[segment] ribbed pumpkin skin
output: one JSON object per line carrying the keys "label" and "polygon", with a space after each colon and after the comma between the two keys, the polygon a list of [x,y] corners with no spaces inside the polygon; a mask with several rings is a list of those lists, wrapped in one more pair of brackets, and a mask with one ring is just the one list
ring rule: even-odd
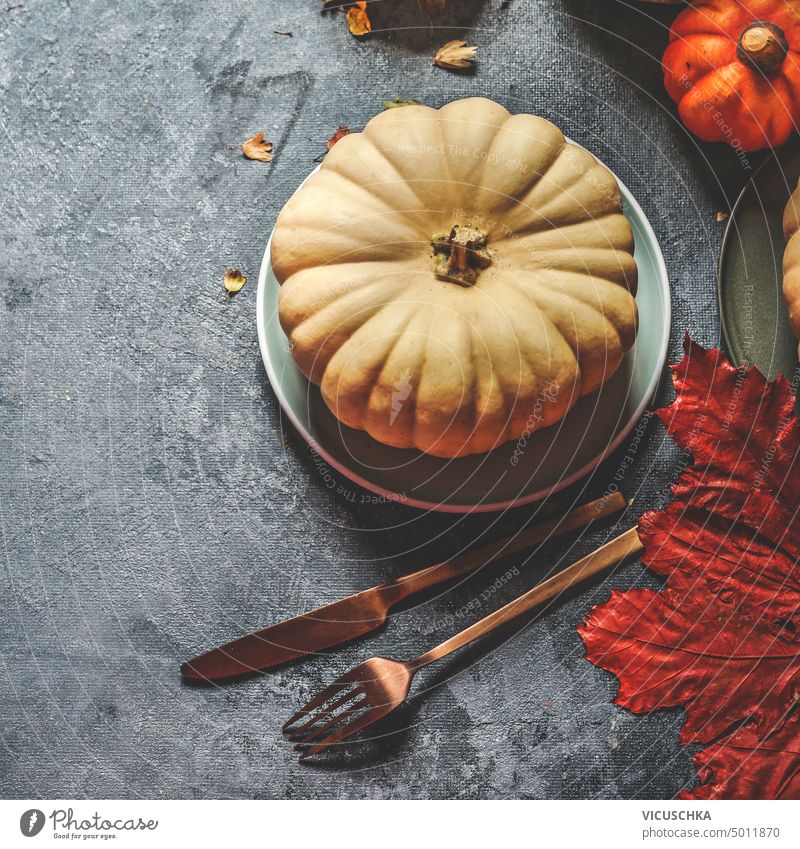
{"label": "ribbed pumpkin skin", "polygon": [[[418,449],[443,458],[480,453],[560,420],[581,396],[612,376],[636,338],[637,316],[634,298],[637,277],[631,228],[622,213],[619,188],[613,175],[584,150],[566,142],[558,128],[538,116],[514,115],[490,100],[473,98],[454,102],[439,110],[416,105],[386,111],[371,120],[362,132],[343,137],[327,155],[321,167],[289,201],[279,216],[273,235],[271,262],[280,284],[279,317],[299,369],[320,388],[326,404],[340,421],[392,446]],[[480,271],[474,285],[466,286],[434,276],[431,238],[456,224],[477,226],[487,237],[492,264]]]}
{"label": "ribbed pumpkin skin", "polygon": [[785,209],[783,220],[783,230],[787,243],[783,260],[783,292],[789,316],[790,326],[796,338],[800,339],[800,184],[798,184]]}
{"label": "ribbed pumpkin skin", "polygon": [[[664,86],[678,106],[680,116],[687,127],[703,140],[726,143],[748,152],[783,144],[800,120],[800,2],[796,0],[695,0],[674,20],[670,33],[670,41],[663,58]],[[737,42],[743,30],[755,21],[771,22],[781,28],[790,47],[785,59],[775,71],[765,76],[737,56]]]}

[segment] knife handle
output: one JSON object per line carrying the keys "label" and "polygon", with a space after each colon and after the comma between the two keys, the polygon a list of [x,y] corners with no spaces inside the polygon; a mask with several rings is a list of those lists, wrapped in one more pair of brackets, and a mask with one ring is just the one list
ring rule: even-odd
{"label": "knife handle", "polygon": [[580,583],[622,561],[642,553],[644,548],[635,526],[614,538],[593,552],[533,588],[526,593],[407,664],[415,671],[449,654],[550,600]]}
{"label": "knife handle", "polygon": [[573,529],[585,526],[595,520],[610,516],[624,509],[626,502],[621,493],[617,492],[608,496],[591,501],[563,515],[544,520],[508,537],[493,541],[455,556],[442,562],[401,577],[381,586],[381,594],[390,607],[418,593],[462,575],[466,575],[499,558],[506,557],[551,538],[558,537]]}

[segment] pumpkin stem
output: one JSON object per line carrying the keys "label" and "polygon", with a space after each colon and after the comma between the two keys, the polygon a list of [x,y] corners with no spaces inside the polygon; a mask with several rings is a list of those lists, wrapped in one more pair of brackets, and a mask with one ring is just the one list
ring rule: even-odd
{"label": "pumpkin stem", "polygon": [[783,63],[788,51],[788,42],[782,29],[773,23],[764,21],[754,21],[745,28],[740,34],[737,47],[737,55],[739,59],[766,76],[773,72]]}
{"label": "pumpkin stem", "polygon": [[486,247],[486,236],[476,228],[463,225],[454,225],[448,235],[440,234],[433,237],[432,242],[434,253],[434,272],[437,278],[465,286],[473,285],[477,278],[478,270],[485,268],[492,263],[491,257]]}

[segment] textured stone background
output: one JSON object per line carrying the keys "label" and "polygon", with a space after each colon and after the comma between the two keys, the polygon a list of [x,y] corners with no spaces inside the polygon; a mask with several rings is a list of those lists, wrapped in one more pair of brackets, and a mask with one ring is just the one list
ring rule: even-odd
{"label": "textured stone background", "polygon": [[[320,14],[316,0],[133,0],[11,0],[0,9],[0,105],[3,209],[0,317],[0,520],[2,535],[0,795],[17,797],[670,797],[695,779],[689,752],[678,746],[679,711],[635,717],[611,705],[616,681],[585,662],[575,625],[614,586],[655,583],[636,562],[535,620],[513,642],[496,641],[424,676],[419,696],[374,740],[351,747],[323,767],[300,766],[278,732],[282,721],[320,685],[355,661],[375,653],[410,657],[478,614],[431,629],[509,568],[490,569],[391,622],[386,631],[340,653],[217,690],[186,687],[178,677],[178,662],[227,638],[346,594],[463,546],[480,531],[509,532],[532,514],[529,507],[498,517],[438,517],[395,505],[363,507],[331,494],[280,414],[260,361],[254,317],[256,271],[274,218],[339,123],[361,126],[391,96],[413,97],[435,106],[464,95],[489,95],[515,110],[542,113],[603,158],[637,195],[661,242],[671,277],[674,315],[670,358],[677,358],[685,329],[705,344],[719,342],[714,272],[722,227],[714,218],[743,185],[748,171],[727,148],[699,145],[683,131],[662,88],[659,63],[673,9],[609,0],[448,0],[447,30],[423,27],[411,0],[371,3],[377,33],[362,42],[351,38],[340,15]],[[681,456],[654,422],[619,486],[634,502],[630,518],[663,503]],[[498,604],[541,579],[545,565],[584,554],[611,531],[590,532],[539,553],[498,595]],[[459,77],[431,66],[437,44],[468,32],[481,51],[478,73]],[[271,165],[248,162],[233,148],[259,129],[276,143]],[[602,492],[617,472],[624,449],[562,501]],[[228,303],[221,298],[221,273],[228,264],[242,266],[252,283]]]}

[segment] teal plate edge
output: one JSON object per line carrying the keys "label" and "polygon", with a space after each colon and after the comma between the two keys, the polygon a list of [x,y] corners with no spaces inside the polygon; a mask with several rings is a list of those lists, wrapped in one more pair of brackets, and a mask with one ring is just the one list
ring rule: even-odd
{"label": "teal plate edge", "polygon": [[[628,188],[618,179],[623,199],[623,209],[633,228],[639,277],[637,299],[640,315],[638,339],[615,376],[597,393],[584,396],[563,421],[530,437],[533,465],[540,460],[524,485],[504,489],[497,481],[506,478],[513,441],[488,453],[455,461],[428,457],[415,452],[383,446],[363,433],[340,425],[327,410],[318,390],[302,376],[292,360],[288,343],[277,317],[278,282],[272,272],[270,259],[272,236],[271,232],[259,272],[256,312],[259,344],[268,379],[285,415],[311,448],[316,466],[328,484],[324,463],[382,500],[393,501],[425,510],[454,513],[495,512],[540,501],[585,477],[618,448],[637,423],[656,393],[665,362],[670,334],[671,302],[666,266],[652,226]],[[590,426],[606,401],[623,401],[612,432],[602,436],[602,444],[592,450],[588,425],[583,434],[569,434],[575,423],[588,415]],[[548,471],[554,453],[548,448],[562,437],[571,438],[573,466]],[[365,465],[348,447],[348,442],[357,445],[362,455],[391,459],[381,467]],[[392,477],[392,471],[406,472],[415,465],[422,467],[411,487]],[[480,487],[489,470],[491,486]],[[492,468],[505,466],[506,470],[496,475]],[[454,479],[453,486],[436,481]],[[581,451],[591,455],[581,460]]]}

